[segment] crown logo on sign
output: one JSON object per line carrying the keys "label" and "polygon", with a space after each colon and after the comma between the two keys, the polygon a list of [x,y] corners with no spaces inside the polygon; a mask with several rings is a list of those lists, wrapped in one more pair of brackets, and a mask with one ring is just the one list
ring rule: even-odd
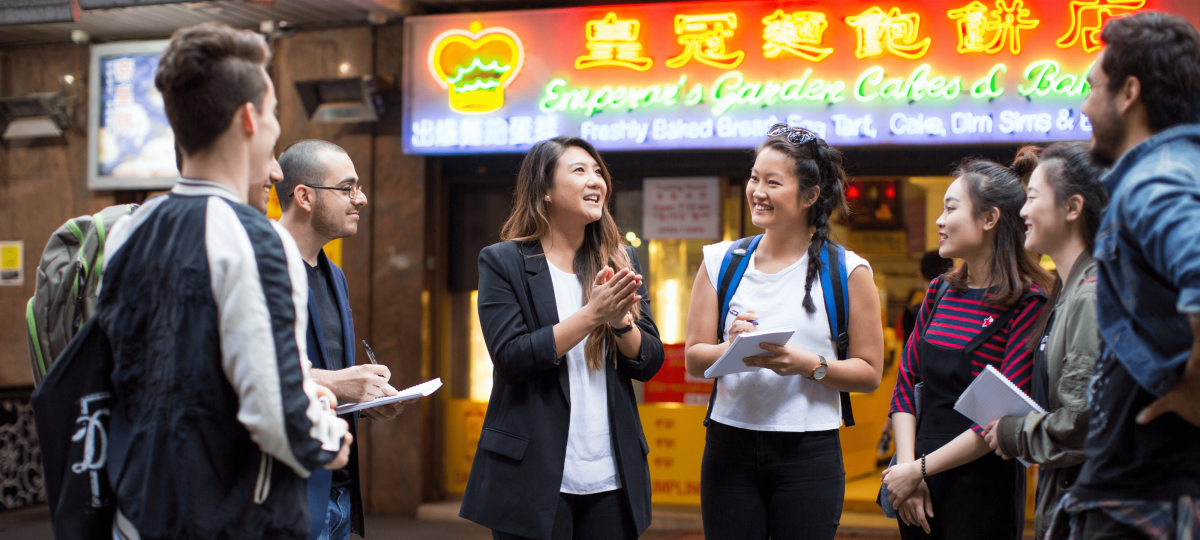
{"label": "crown logo on sign", "polygon": [[449,107],[460,112],[486,112],[498,109],[504,105],[504,90],[520,70],[524,56],[522,43],[516,34],[509,29],[498,27],[483,28],[479,22],[472,22],[469,31],[458,29],[447,30],[434,39],[429,50],[429,65],[431,73],[440,86],[449,91]]}

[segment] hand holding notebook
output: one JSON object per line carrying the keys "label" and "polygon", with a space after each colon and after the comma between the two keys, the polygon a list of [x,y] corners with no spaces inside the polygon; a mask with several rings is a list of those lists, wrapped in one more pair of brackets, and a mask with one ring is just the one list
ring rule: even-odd
{"label": "hand holding notebook", "polygon": [[[1031,413],[1042,413],[1046,411],[1006,377],[989,364],[966,389],[955,404],[954,409],[981,426],[1005,416],[1023,417]],[[1028,462],[1020,461],[1028,467]]]}
{"label": "hand holding notebook", "polygon": [[763,356],[771,356],[769,352],[761,348],[760,344],[769,343],[781,346],[785,345],[795,332],[793,326],[775,329],[758,331],[738,334],[730,343],[729,347],[723,355],[706,370],[704,374],[705,378],[713,378],[734,373],[749,372],[756,371],[763,368],[745,365],[743,359],[748,357]]}

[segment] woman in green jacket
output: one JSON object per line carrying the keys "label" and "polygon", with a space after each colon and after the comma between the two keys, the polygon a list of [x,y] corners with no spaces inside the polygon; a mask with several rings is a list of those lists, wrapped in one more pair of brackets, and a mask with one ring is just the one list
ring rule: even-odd
{"label": "woman in green jacket", "polygon": [[[1045,310],[1035,324],[1037,340],[1029,341],[1035,349],[1031,395],[1047,412],[1018,417],[1008,416],[987,424],[985,439],[1002,458],[1018,457],[1040,466],[1035,523],[1037,539],[1044,538],[1056,505],[1075,481],[1085,459],[1083,450],[1088,428],[1087,391],[1098,354],[1099,337],[1095,315],[1095,264],[1092,254],[1095,236],[1108,196],[1099,178],[1101,172],[1090,163],[1087,142],[1055,143],[1041,151],[1040,162],[1029,179],[1027,200],[1021,212],[1027,230],[1025,246],[1028,250],[1050,256],[1058,270],[1051,296],[1052,310]],[[1037,147],[1022,147],[1017,158],[1037,156]]]}

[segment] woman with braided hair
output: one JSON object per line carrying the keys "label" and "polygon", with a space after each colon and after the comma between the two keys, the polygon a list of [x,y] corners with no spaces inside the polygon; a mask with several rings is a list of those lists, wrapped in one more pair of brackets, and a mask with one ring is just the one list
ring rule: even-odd
{"label": "woman with braided hair", "polygon": [[766,230],[751,254],[729,305],[729,316],[714,317],[723,309],[717,297],[718,273],[730,241],[704,247],[704,260],[693,286],[687,328],[685,362],[689,374],[698,378],[727,350],[729,341],[738,334],[763,328],[794,327],[796,331],[784,346],[763,345],[770,356],[748,357],[743,362],[763,369],[720,377],[711,410],[702,465],[701,496],[705,536],[710,539],[834,539],[842,508],[845,476],[838,433],[843,414],[839,392],[871,392],[879,386],[882,371],[883,339],[878,297],[868,262],[849,251],[845,252],[849,305],[847,359],[837,357],[821,283],[821,254],[830,240],[830,219],[834,211],[847,212],[841,154],[810,131],[781,125],[774,126],[759,148],[745,192],[754,224]]}

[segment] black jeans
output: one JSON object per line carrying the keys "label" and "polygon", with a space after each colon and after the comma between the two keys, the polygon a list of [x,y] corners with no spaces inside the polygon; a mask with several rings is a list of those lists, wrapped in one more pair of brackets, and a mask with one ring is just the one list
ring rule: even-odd
{"label": "black jeans", "polygon": [[[576,495],[561,492],[552,535],[552,540],[609,540],[636,539],[638,536],[624,488],[611,491],[586,495]],[[493,540],[528,540],[524,537],[499,531],[492,530]]]}
{"label": "black jeans", "polygon": [[701,477],[701,502],[705,536],[707,540],[755,540],[759,539],[786,540],[833,539],[838,527],[844,499],[845,475],[837,430],[813,432],[769,432],[741,429],[710,420],[707,430]]}

